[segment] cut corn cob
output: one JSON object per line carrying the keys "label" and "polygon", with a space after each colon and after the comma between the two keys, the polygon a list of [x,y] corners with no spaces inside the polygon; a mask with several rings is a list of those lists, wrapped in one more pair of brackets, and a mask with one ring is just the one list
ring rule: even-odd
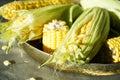
{"label": "cut corn cob", "polygon": [[114,64],[115,63],[120,62],[120,36],[118,37],[111,38],[107,40],[107,45],[112,52],[111,56],[113,59]]}
{"label": "cut corn cob", "polygon": [[20,10],[28,10],[42,7],[46,6],[55,5],[61,4],[65,4],[72,3],[68,0],[27,0],[25,1],[16,1],[6,4],[3,6],[2,6],[1,10],[2,8],[2,13],[1,13],[4,18],[10,20],[15,16],[17,15],[17,11]]}
{"label": "cut corn cob", "polygon": [[64,37],[67,32],[68,32],[69,28],[66,24],[66,22],[64,21],[58,20],[60,21],[56,20],[53,20],[53,21],[49,23],[44,25],[43,32],[43,41],[42,39],[43,45],[43,50],[48,53],[52,53],[60,44],[61,41]]}

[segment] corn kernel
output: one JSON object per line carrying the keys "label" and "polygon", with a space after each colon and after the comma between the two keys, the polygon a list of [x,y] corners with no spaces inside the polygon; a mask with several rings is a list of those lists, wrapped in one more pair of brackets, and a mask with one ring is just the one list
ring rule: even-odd
{"label": "corn kernel", "polygon": [[4,45],[6,46],[2,46],[2,50],[4,50],[4,51],[8,49],[8,46]]}

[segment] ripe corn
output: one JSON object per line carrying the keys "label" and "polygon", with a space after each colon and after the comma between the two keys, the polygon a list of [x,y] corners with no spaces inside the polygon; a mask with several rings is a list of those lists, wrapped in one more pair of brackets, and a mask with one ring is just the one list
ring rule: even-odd
{"label": "ripe corn", "polygon": [[47,52],[48,53],[52,53],[55,49],[56,51],[56,49],[60,44],[61,40],[63,39],[67,32],[68,32],[69,28],[66,24],[66,22],[64,21],[58,20],[60,21],[56,20],[51,20],[53,21],[49,23],[44,25],[43,32],[43,38],[42,36],[43,41],[42,39],[43,45],[43,51]]}
{"label": "ripe corn", "polygon": [[[0,31],[1,35],[0,37],[0,41],[5,42],[9,43],[8,44],[8,47],[6,51],[7,52],[9,51],[13,44],[16,40],[17,38],[18,42],[16,43],[21,44],[22,44],[28,41],[39,39],[43,38],[42,37],[43,25],[49,21],[53,19],[61,19],[61,17],[64,21],[65,16],[63,16],[64,12],[67,12],[68,14],[68,10],[72,7],[75,6],[80,7],[76,5],[66,4],[61,4],[63,5],[58,5],[48,6],[41,8],[25,11],[25,14],[24,14],[20,16],[15,16],[17,17],[7,22],[0,22]],[[76,11],[80,10],[78,9],[74,10]],[[74,16],[73,17],[74,19]],[[67,20],[66,21],[67,23]]]}
{"label": "ripe corn", "polygon": [[1,8],[2,10],[2,16],[6,19],[11,20],[14,16],[18,15],[17,11],[20,10],[27,10],[34,9],[46,6],[55,5],[63,4],[67,4],[72,3],[68,0],[28,0],[24,1],[16,1],[6,4]]}
{"label": "ripe corn", "polygon": [[120,36],[112,38],[111,38],[107,40],[107,45],[112,52],[111,56],[113,60],[114,63],[120,62]]}
{"label": "ripe corn", "polygon": [[91,8],[84,11],[83,12],[76,20],[71,27],[69,31],[66,35],[59,47],[54,51],[52,56],[44,63],[41,66],[52,63],[55,63],[57,66],[57,64],[65,66],[64,65],[72,66],[70,65],[77,65],[79,66],[89,62],[95,56],[99,50],[103,43],[106,39],[108,35],[110,26],[109,22],[110,22],[108,11],[102,8],[94,7],[95,8]]}

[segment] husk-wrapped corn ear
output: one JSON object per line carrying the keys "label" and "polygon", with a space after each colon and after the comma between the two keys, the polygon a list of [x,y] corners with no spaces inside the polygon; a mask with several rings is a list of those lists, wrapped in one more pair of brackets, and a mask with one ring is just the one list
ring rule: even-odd
{"label": "husk-wrapped corn ear", "polygon": [[68,4],[73,3],[68,0],[24,0],[22,1],[14,1],[6,4],[1,7],[1,13],[4,18],[9,20],[13,19],[17,14],[18,16],[18,11],[21,10],[27,10],[34,9],[47,6],[54,5],[64,4]]}
{"label": "husk-wrapped corn ear", "polygon": [[[43,25],[48,22],[52,20],[53,19],[62,19],[60,18],[65,19],[63,18],[67,17],[62,15],[66,12],[67,14],[69,10],[72,6],[76,6],[78,8],[75,11],[79,12],[78,16],[79,15],[81,11],[82,11],[80,6],[76,5],[67,4],[64,4],[60,5],[54,5],[41,8],[25,11],[26,12],[22,15],[18,17],[14,18],[14,19],[4,23],[5,22],[1,22],[0,24],[1,28],[0,26],[1,37],[1,41],[5,41],[9,43],[9,47],[16,39],[20,40],[17,42],[21,44],[26,42],[32,40],[40,39],[42,36]],[[75,16],[71,17],[71,18],[75,18],[73,17]],[[68,21],[69,23],[69,20]]]}
{"label": "husk-wrapped corn ear", "polygon": [[109,15],[107,10],[101,8],[95,7],[96,8],[91,8],[87,10],[84,11],[77,19],[72,26],[60,45],[53,54],[46,62],[41,65],[42,66],[46,64],[53,63],[61,65],[67,64],[74,65],[74,64],[78,65],[82,65],[89,62],[97,53],[99,50],[102,44],[106,39],[108,35],[109,31],[109,26],[110,28],[109,21]]}
{"label": "husk-wrapped corn ear", "polygon": [[43,51],[48,52],[46,53],[51,53],[51,55],[53,51],[57,49],[61,42],[61,41],[69,30],[69,26],[67,26],[66,22],[61,20],[51,20],[53,21],[49,23],[44,25],[43,32],[42,42],[43,44]]}

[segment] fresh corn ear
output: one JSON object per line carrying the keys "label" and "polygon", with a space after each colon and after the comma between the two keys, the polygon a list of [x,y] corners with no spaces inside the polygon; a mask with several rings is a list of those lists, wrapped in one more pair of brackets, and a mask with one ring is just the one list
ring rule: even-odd
{"label": "fresh corn ear", "polygon": [[112,53],[111,52],[112,62],[116,63],[119,62],[120,62],[120,36],[112,38],[111,38],[107,40],[107,45],[109,49],[110,49]]}
{"label": "fresh corn ear", "polygon": [[[0,30],[2,34],[1,35],[1,40],[4,41],[9,42],[10,44],[17,39],[19,39],[19,43],[23,43],[28,41],[31,40],[40,39],[42,35],[43,25],[49,21],[50,20],[56,18],[54,19],[59,19],[62,15],[64,11],[65,11],[69,8],[70,8],[71,5],[58,5],[60,6],[56,5],[58,6],[51,6],[37,9],[31,10],[33,11],[28,11],[22,15],[13,19],[13,20],[3,23],[0,23],[2,26],[0,28],[1,28]],[[48,14],[50,15],[52,16],[48,16]]]}
{"label": "fresh corn ear", "polygon": [[[77,13],[80,13],[78,14],[79,16],[82,11],[81,7],[77,5],[71,4],[63,4],[61,5],[56,5],[48,6],[36,9],[30,10],[25,11],[23,15],[19,16],[17,16],[13,19],[7,22],[1,22],[0,25],[0,29],[1,35],[0,37],[1,41],[5,41],[9,43],[9,46],[12,45],[12,41],[13,43],[16,39],[20,41],[17,42],[20,44],[24,43],[28,41],[39,39],[42,37],[43,25],[48,22],[54,19],[64,19],[62,20],[66,19],[66,16],[63,16],[65,12],[67,16],[67,14],[71,8]],[[72,17],[69,19],[73,19],[75,18],[74,15],[76,14],[72,14],[68,16]],[[75,5],[78,8],[74,10],[73,6],[74,8]],[[67,22],[71,22],[72,21],[66,20]]]}
{"label": "fresh corn ear", "polygon": [[46,53],[51,53],[51,55],[53,51],[57,49],[61,42],[61,41],[64,37],[68,31],[69,30],[69,26],[67,26],[66,22],[61,20],[52,20],[52,22],[48,22],[50,23],[44,25],[43,32],[42,43],[43,41],[43,51],[48,52]]}
{"label": "fresh corn ear", "polygon": [[52,56],[44,63],[41,66],[48,64],[53,63],[61,65],[69,64],[72,65],[76,64],[77,65],[82,65],[89,62],[97,53],[100,48],[102,44],[106,39],[108,35],[109,31],[109,26],[110,28],[109,21],[109,15],[107,10],[100,8],[94,7],[96,8],[91,8],[84,11],[83,12],[77,19],[73,24],[69,31],[66,35],[59,47],[54,51]]}
{"label": "fresh corn ear", "polygon": [[4,6],[1,7],[1,13],[4,18],[10,20],[14,18],[14,17],[18,15],[18,10],[27,10],[34,9],[47,6],[54,5],[64,4],[68,4],[72,3],[68,0],[26,0],[22,1],[14,1],[4,5]]}

